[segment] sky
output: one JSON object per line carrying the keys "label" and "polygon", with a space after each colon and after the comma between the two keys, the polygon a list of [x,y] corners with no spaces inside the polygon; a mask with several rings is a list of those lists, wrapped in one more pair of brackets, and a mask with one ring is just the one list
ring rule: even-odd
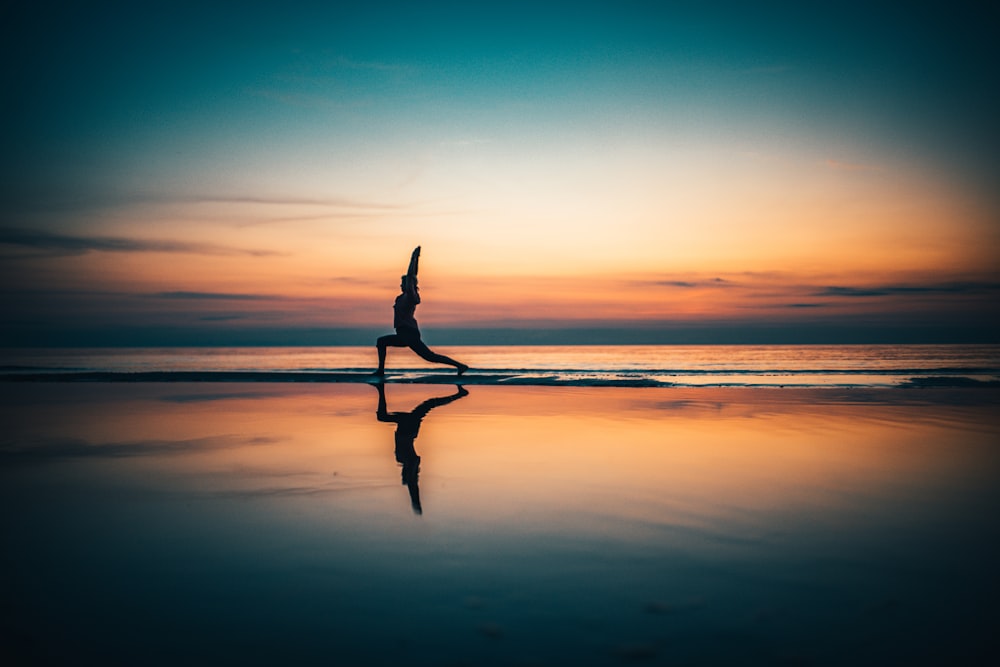
{"label": "sky", "polygon": [[247,3],[38,3],[1,10],[4,104],[0,114],[0,304],[3,345],[359,344],[391,328],[392,303],[413,246],[422,245],[420,322],[426,339],[447,342],[1000,342],[1000,165],[998,48],[985,7],[867,4],[617,2],[404,3],[400,2]]}

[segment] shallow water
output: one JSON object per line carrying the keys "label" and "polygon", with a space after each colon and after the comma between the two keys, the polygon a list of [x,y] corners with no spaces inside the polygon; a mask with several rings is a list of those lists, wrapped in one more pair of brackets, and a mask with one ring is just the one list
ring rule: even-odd
{"label": "shallow water", "polygon": [[[934,383],[1000,383],[1000,345],[606,345],[602,346],[472,346],[444,347],[439,350],[471,366],[468,381],[480,384],[511,383],[579,385],[635,384],[689,386],[842,386],[879,387]],[[0,350],[0,368],[3,374],[103,372],[117,374],[147,372],[170,373],[250,372],[275,375],[302,372],[315,374],[372,372],[376,361],[374,347],[302,347],[234,348],[193,348],[15,349]],[[418,381],[453,369],[425,363],[407,349],[389,349],[387,369],[395,376]]]}
{"label": "shallow water", "polygon": [[358,384],[119,384],[1,383],[0,498],[3,508],[3,643],[24,661],[129,664],[631,664],[956,664],[989,654],[997,615],[1000,476],[998,392],[992,389],[904,390],[526,387],[386,385],[382,411],[377,388]]}

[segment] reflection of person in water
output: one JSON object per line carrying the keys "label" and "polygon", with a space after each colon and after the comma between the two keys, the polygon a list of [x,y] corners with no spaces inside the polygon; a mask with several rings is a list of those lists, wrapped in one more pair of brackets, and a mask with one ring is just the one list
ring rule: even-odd
{"label": "reflection of person in water", "polygon": [[468,391],[458,384],[455,394],[428,399],[409,412],[388,412],[385,394],[384,384],[378,383],[377,387],[379,394],[377,417],[379,422],[392,422],[397,424],[395,435],[395,456],[398,463],[402,464],[402,483],[408,487],[413,511],[417,514],[423,514],[419,495],[418,480],[420,458],[414,448],[414,441],[418,434],[422,420],[433,408],[447,404],[468,395]]}
{"label": "reflection of person in water", "polygon": [[455,367],[460,375],[468,370],[468,366],[449,357],[432,351],[423,341],[414,315],[416,306],[420,303],[417,275],[420,250],[419,245],[412,253],[407,273],[401,277],[401,294],[397,296],[394,305],[394,326],[396,333],[377,338],[378,367],[374,374],[384,376],[387,347],[408,347],[419,356],[429,362],[447,364]]}

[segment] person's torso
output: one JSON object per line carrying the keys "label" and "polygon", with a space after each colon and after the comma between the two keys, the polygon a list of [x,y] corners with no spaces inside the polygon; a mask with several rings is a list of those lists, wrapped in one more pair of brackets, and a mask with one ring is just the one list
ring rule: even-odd
{"label": "person's torso", "polygon": [[405,292],[396,297],[394,305],[394,327],[408,327],[417,328],[417,322],[414,315],[418,301]]}

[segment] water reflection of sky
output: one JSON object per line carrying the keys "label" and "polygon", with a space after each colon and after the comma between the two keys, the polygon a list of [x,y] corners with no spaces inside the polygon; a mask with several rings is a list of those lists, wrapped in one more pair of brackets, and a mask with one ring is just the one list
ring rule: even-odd
{"label": "water reflection of sky", "polygon": [[[472,386],[469,395],[435,404],[423,415],[415,441],[423,515],[415,516],[399,459],[397,423],[379,419],[377,389],[362,385],[26,385],[3,386],[2,481],[6,636],[16,655],[62,661],[272,663],[278,660],[343,664],[614,664],[635,661],[835,664],[968,658],[987,647],[1000,534],[990,510],[998,507],[995,398],[989,390],[907,391],[656,390]],[[384,413],[411,414],[434,398],[454,396],[453,386],[386,386]]]}
{"label": "water reflection of sky", "polygon": [[[950,385],[1000,382],[1000,345],[585,345],[577,346],[466,346],[446,352],[466,361],[473,369],[465,378],[471,384],[661,386],[684,386],[889,387],[927,380]],[[375,363],[371,346],[360,347],[290,348],[202,348],[0,349],[0,366],[9,374],[105,372],[116,373],[157,372],[219,373],[236,371],[272,374],[279,381],[282,373],[332,374],[341,380],[362,381]],[[390,372],[409,381],[425,382],[441,373],[413,356],[401,355],[390,366]]]}

